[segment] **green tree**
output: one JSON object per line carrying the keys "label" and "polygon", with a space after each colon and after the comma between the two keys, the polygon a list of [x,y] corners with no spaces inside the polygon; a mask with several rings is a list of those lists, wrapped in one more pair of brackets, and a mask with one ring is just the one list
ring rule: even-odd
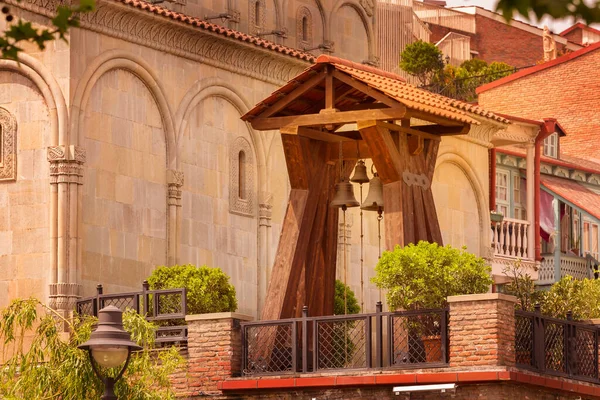
{"label": "green tree", "polygon": [[56,39],[67,41],[66,36],[70,28],[79,27],[79,13],[92,12],[95,8],[95,0],[79,0],[79,4],[73,5],[59,5],[56,11],[56,15],[51,19],[52,28],[35,28],[32,23],[21,19],[14,21],[14,17],[10,12],[10,8],[5,5],[0,9],[7,22],[11,23],[9,27],[3,33],[0,37],[0,58],[17,60],[19,52],[23,51],[22,45],[25,43],[34,43],[40,50],[44,50],[47,43]]}
{"label": "green tree", "polygon": [[577,280],[571,276],[567,275],[552,285],[550,289],[544,293],[541,303],[541,309],[542,313],[557,318],[566,318],[567,312],[571,311],[574,320],[585,320],[595,318],[600,318],[600,280],[588,279]]}
{"label": "green tree", "polygon": [[466,251],[465,248],[461,249],[421,241],[417,244],[410,244],[404,247],[396,246],[394,250],[384,252],[376,267],[376,275],[372,280],[379,288],[388,290],[387,301],[390,309],[403,309],[408,310],[446,307],[448,296],[456,295],[482,293],[487,292],[492,282],[490,275],[491,269],[486,263],[484,259]]}
{"label": "green tree", "polygon": [[341,280],[336,280],[335,283],[334,311],[334,315],[356,314],[360,312],[360,307],[355,295],[348,285],[345,285]]}
{"label": "green tree", "polygon": [[186,265],[162,266],[155,269],[148,279],[151,289],[155,290],[162,289],[187,288],[187,314],[194,314],[211,313],[222,312],[234,312],[237,308],[237,304],[235,287],[229,281],[230,277],[219,268],[212,268],[205,266],[197,267],[191,264]]}
{"label": "green tree", "polygon": [[419,40],[407,46],[401,54],[400,68],[418,79],[421,85],[427,85],[430,81],[444,69],[443,55],[439,48],[433,44]]}
{"label": "green tree", "polygon": [[[97,320],[92,317],[66,319],[36,299],[16,299],[6,308],[0,312],[0,343],[2,343],[2,358],[7,361],[0,370],[0,398],[8,400],[27,399],[51,399],[72,400],[100,398],[103,392],[103,386],[93,372],[87,353],[77,348],[78,345],[88,340],[93,326]],[[183,365],[183,359],[175,347],[165,350],[153,350],[156,327],[134,311],[128,310],[123,314],[124,327],[143,349],[133,354],[126,372],[116,385],[115,390],[118,398],[132,400],[171,399],[175,397],[170,384],[169,376]],[[108,369],[104,371],[110,376],[115,376],[118,369]],[[24,345],[24,337],[31,337],[31,345]],[[68,327],[67,338],[62,332],[64,326]]]}
{"label": "green tree", "polygon": [[576,20],[582,19],[587,23],[600,22],[600,2],[596,1],[566,0],[555,0],[551,1],[543,0],[499,0],[496,6],[496,10],[502,13],[507,22],[514,17],[515,12],[530,21],[530,13],[534,14],[538,20],[545,16],[549,16],[556,19],[568,17],[572,17]]}

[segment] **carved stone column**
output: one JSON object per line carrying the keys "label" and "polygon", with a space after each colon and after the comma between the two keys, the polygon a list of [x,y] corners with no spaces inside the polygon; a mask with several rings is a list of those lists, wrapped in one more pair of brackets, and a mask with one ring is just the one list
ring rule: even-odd
{"label": "carved stone column", "polygon": [[167,202],[168,206],[168,246],[167,255],[168,265],[174,265],[178,263],[180,229],[181,225],[181,201],[182,193],[181,189],[184,183],[184,175],[182,171],[180,171],[169,169],[167,172],[168,196]]}
{"label": "carved stone column", "polygon": [[51,239],[52,270],[50,288],[50,306],[55,309],[68,312],[74,309],[76,300],[79,296],[78,272],[78,205],[79,187],[83,182],[83,164],[85,160],[85,149],[75,146],[48,146],[47,158],[50,164],[51,204],[51,219],[50,223]]}
{"label": "carved stone column", "polygon": [[271,269],[269,253],[271,245],[270,241],[271,231],[272,207],[271,201],[272,197],[271,193],[263,197],[265,200],[259,204],[259,211],[258,244],[258,264],[257,268],[258,278],[258,316],[261,312],[264,305],[268,284],[270,280]]}

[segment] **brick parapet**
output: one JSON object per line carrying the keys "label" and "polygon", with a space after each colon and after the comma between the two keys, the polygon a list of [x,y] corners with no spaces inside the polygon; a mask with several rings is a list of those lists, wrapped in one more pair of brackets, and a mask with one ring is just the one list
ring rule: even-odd
{"label": "brick parapet", "polygon": [[449,357],[450,367],[503,366],[515,366],[515,351],[514,347],[515,333],[515,319],[514,314],[516,298],[500,294],[486,294],[448,297],[450,307],[449,318]]}

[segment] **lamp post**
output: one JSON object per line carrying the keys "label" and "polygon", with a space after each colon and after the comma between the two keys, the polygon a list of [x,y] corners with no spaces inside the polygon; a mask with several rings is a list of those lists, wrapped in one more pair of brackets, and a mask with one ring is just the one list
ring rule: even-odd
{"label": "lamp post", "polygon": [[[114,306],[110,305],[102,309],[98,312],[98,322],[97,327],[91,334],[90,339],[77,347],[83,350],[87,350],[94,373],[102,380],[105,386],[105,390],[101,399],[106,400],[118,400],[114,392],[114,385],[122,376],[128,365],[132,351],[142,350],[142,348],[132,341],[129,333],[124,330],[122,320],[122,311]],[[125,363],[116,377],[103,376],[100,370],[96,364],[106,368],[115,368]]]}

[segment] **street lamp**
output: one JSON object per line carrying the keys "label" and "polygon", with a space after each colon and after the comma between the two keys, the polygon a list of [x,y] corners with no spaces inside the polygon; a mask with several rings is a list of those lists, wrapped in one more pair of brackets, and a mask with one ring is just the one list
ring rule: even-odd
{"label": "street lamp", "polygon": [[[122,316],[122,311],[116,307],[111,305],[101,309],[98,313],[98,322],[97,327],[91,334],[90,339],[77,347],[83,350],[87,350],[94,373],[102,380],[105,386],[105,390],[101,399],[106,400],[118,400],[114,392],[114,385],[120,379],[127,367],[130,359],[130,355],[132,351],[142,350],[142,348],[132,341],[129,333],[123,329]],[[123,367],[116,377],[103,376],[96,364],[106,368],[112,368],[117,367],[125,362]]]}

